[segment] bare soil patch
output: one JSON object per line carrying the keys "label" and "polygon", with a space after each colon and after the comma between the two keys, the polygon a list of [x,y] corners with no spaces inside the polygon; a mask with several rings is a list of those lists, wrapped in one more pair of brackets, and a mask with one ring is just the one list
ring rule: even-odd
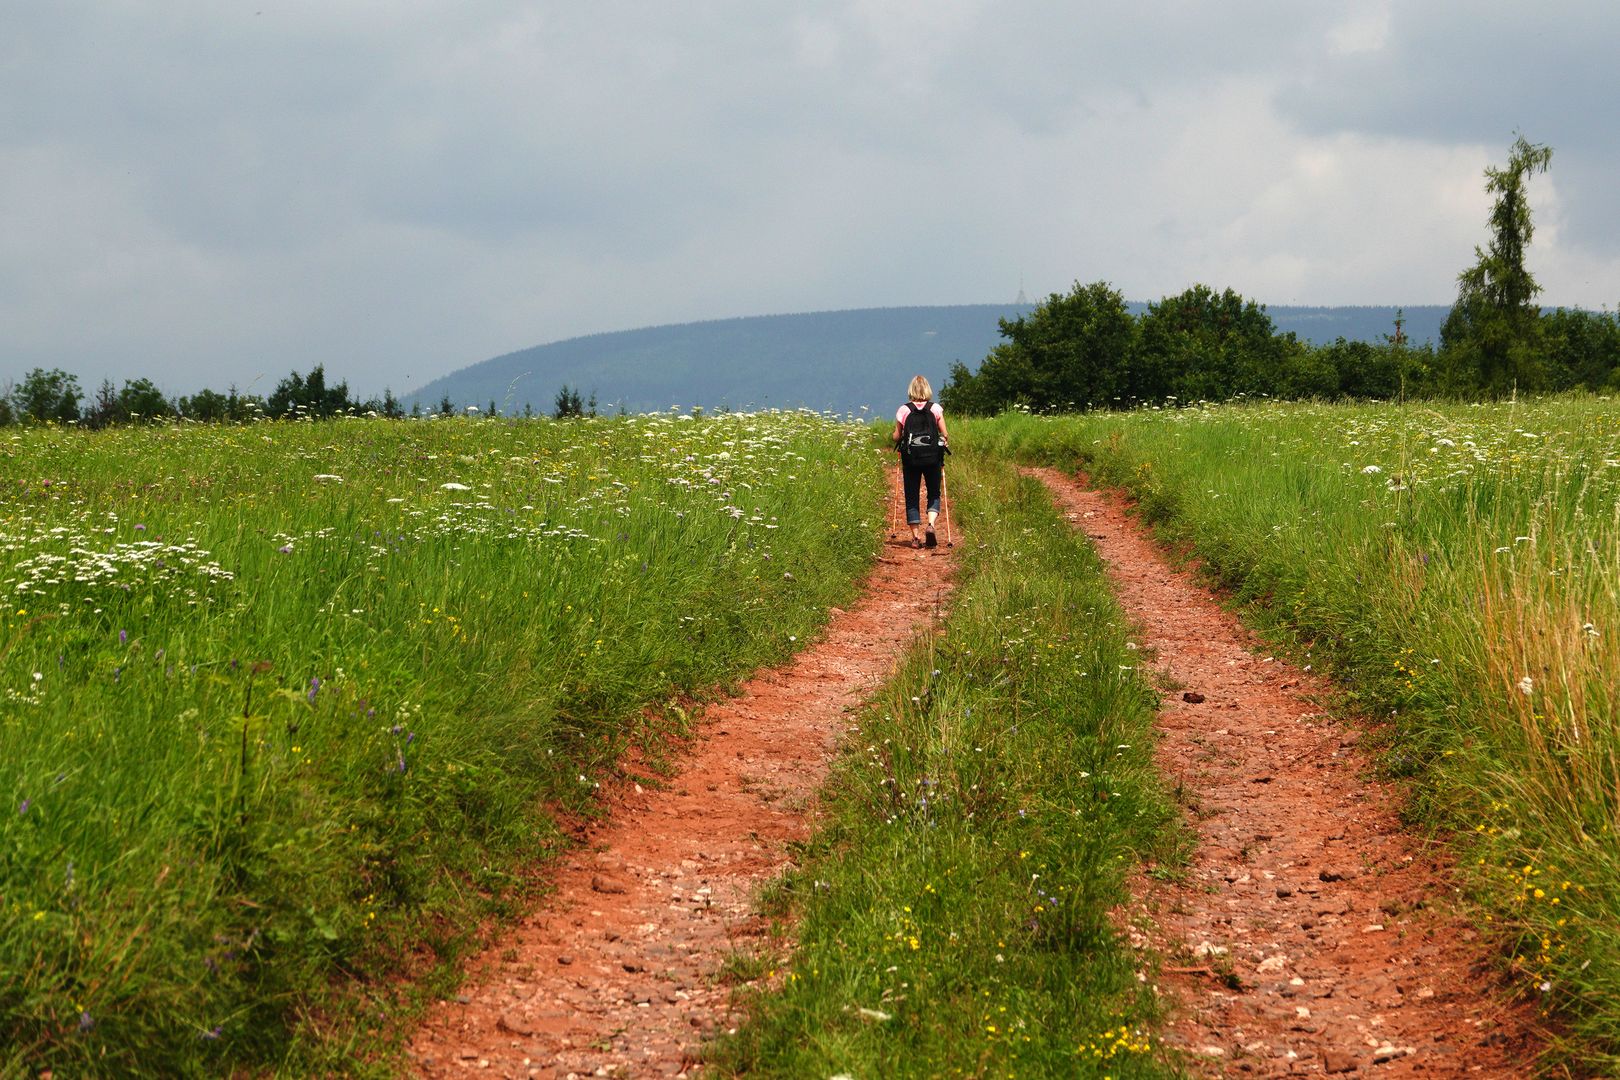
{"label": "bare soil patch", "polygon": [[479,1074],[504,1077],[681,1076],[697,1064],[702,1040],[731,1019],[732,989],[719,975],[729,956],[749,953],[767,930],[752,901],[757,888],[790,863],[789,845],[810,835],[814,797],[851,715],[891,672],[909,642],[937,622],[951,589],[956,559],[946,545],[914,551],[905,532],[886,548],[856,605],[834,616],[821,638],[785,665],[752,678],[736,697],[706,708],[699,733],[673,782],[657,789],[627,783],[609,794],[610,815],[555,873],[555,891],[537,911],[470,965],[468,983],[456,1000],[437,1005],[409,1046],[412,1064],[421,1077]]}
{"label": "bare soil patch", "polygon": [[1311,675],[1269,655],[1191,572],[1175,569],[1126,511],[1124,499],[1090,490],[1056,469],[1029,470],[1045,482],[1073,525],[1087,534],[1108,564],[1123,607],[1142,629],[1138,644],[1174,686],[1159,717],[1158,762],[1180,794],[1199,843],[1182,881],[1139,881],[1135,932],[1170,959],[1161,987],[1178,1002],[1167,1037],[1187,1049],[1206,1076],[1331,1075],[1513,1077],[1531,1076],[1538,1039],[1533,1009],[1504,1003],[1479,933],[1456,913],[1446,856],[1432,844],[1401,829],[1399,788],[1376,780],[1354,730],[1327,716],[1316,703],[1328,690]]}

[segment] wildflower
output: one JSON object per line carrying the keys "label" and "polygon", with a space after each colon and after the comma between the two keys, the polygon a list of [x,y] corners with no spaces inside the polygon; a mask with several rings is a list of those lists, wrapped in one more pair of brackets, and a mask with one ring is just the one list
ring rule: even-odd
{"label": "wildflower", "polygon": [[1534,691],[1534,685],[1532,677],[1525,675],[1517,682],[1517,688],[1521,694],[1528,696],[1532,695]]}
{"label": "wildflower", "polygon": [[31,805],[31,798],[24,798],[19,805],[18,814],[20,816],[26,815]]}
{"label": "wildflower", "polygon": [[81,1034],[86,1033],[93,1029],[95,1022],[91,1015],[88,1011],[82,1010],[78,1023],[78,1030]]}
{"label": "wildflower", "polygon": [[119,641],[121,645],[127,644],[128,638],[127,630],[120,629],[119,634]]}
{"label": "wildflower", "polygon": [[307,700],[312,705],[314,704],[321,685],[321,680],[317,677],[312,677],[310,686],[307,692]]}
{"label": "wildflower", "polygon": [[278,552],[285,554],[289,554],[293,552],[293,547],[291,543],[289,543],[277,548]]}
{"label": "wildflower", "polygon": [[1361,469],[1361,472],[1366,475],[1371,475],[1381,473],[1382,471],[1381,467],[1376,465],[1368,465]]}

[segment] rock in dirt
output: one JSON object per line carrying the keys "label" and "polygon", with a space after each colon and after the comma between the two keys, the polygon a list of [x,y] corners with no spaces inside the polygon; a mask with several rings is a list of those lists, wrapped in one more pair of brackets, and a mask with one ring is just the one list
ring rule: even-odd
{"label": "rock in dirt", "polygon": [[1360,1063],[1360,1056],[1358,1052],[1341,1048],[1325,1048],[1323,1052],[1323,1071],[1329,1074],[1347,1073],[1356,1070]]}
{"label": "rock in dirt", "polygon": [[569,1016],[559,1013],[527,1014],[515,1011],[511,1011],[502,1015],[497,1022],[498,1027],[511,1034],[528,1037],[540,1035],[560,1035],[569,1030],[571,1023]]}
{"label": "rock in dirt", "polygon": [[532,1036],[535,1031],[535,1025],[532,1018],[519,1013],[509,1012],[501,1016],[497,1023],[500,1028],[512,1034],[522,1036]]}
{"label": "rock in dirt", "polygon": [[600,874],[596,874],[591,877],[591,889],[597,893],[619,895],[627,893],[627,885],[613,878]]}

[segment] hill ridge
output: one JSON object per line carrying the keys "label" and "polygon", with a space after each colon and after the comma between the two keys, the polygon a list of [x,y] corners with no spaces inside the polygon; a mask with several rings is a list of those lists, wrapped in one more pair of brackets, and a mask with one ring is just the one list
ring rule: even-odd
{"label": "hill ridge", "polygon": [[[803,407],[850,414],[899,399],[910,376],[922,371],[938,387],[948,379],[950,366],[959,360],[973,369],[1000,340],[999,320],[1027,314],[1035,305],[958,304],[954,305],[902,305],[724,317],[584,334],[512,351],[456,369],[403,396],[406,407],[436,408],[447,397],[455,407],[493,402],[501,413],[551,412],[557,391],[565,385],[598,398],[599,407],[634,412],[658,411],[673,406],[715,408]],[[1338,338],[1373,340],[1392,331],[1395,305],[1283,306],[1266,308],[1277,328],[1318,344]],[[1408,337],[1415,342],[1436,340],[1447,306],[1419,305],[1405,308]],[[1147,303],[1130,302],[1131,313],[1141,315]]]}

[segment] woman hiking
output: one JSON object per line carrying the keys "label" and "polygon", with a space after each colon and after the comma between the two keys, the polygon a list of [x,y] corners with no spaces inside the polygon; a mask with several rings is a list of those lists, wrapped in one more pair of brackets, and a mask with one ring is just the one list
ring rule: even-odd
{"label": "woman hiking", "polygon": [[[936,547],[935,521],[939,513],[944,454],[948,453],[948,436],[941,406],[932,401],[932,390],[927,378],[917,374],[908,385],[908,401],[899,408],[892,437],[901,459],[907,521],[911,531],[913,548]],[[920,489],[925,482],[927,491],[927,524],[925,533],[918,532],[923,522],[919,507]]]}

